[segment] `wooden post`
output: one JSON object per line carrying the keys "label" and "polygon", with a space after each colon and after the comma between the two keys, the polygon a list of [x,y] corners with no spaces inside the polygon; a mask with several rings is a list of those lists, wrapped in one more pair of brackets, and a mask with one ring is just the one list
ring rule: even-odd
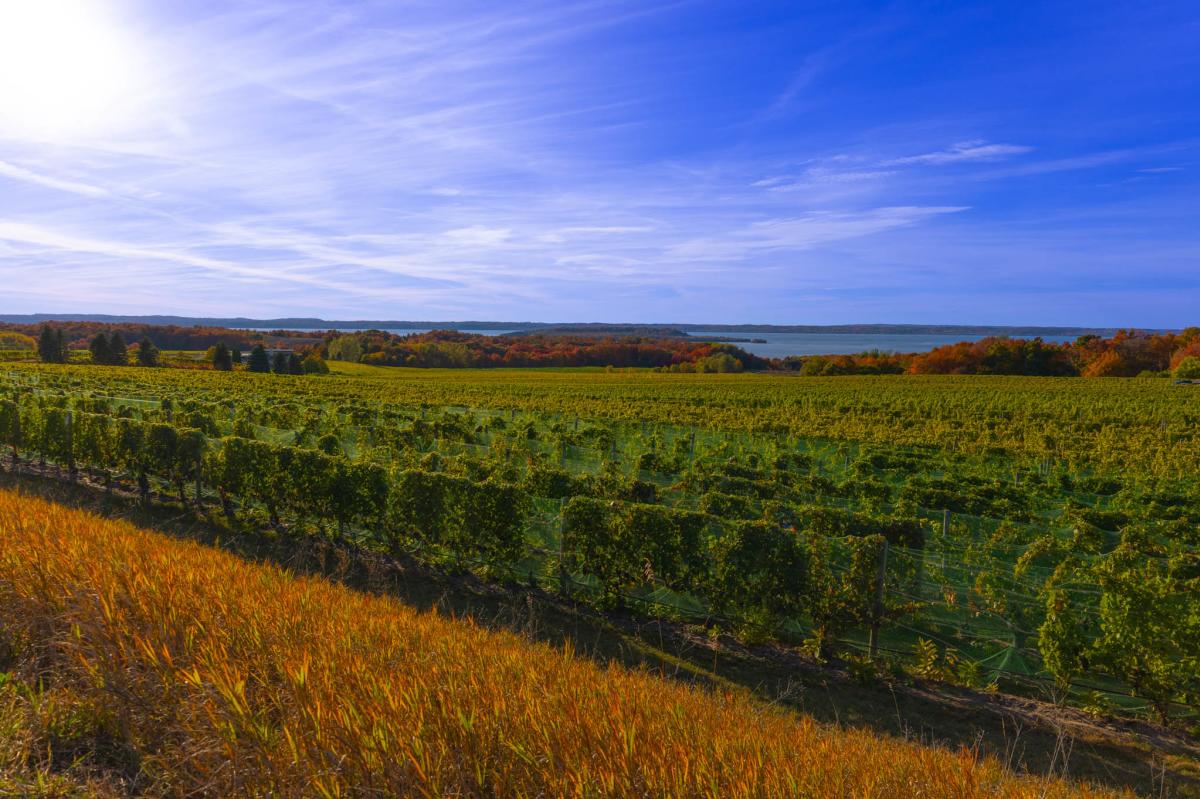
{"label": "wooden post", "polygon": [[877,571],[875,583],[875,593],[873,615],[869,638],[869,658],[874,659],[877,655],[880,627],[884,611],[884,596],[888,549],[889,547],[888,541],[884,539],[879,551]]}
{"label": "wooden post", "polygon": [[74,482],[76,478],[76,470],[73,449],[73,412],[68,410],[65,417],[66,429],[67,462],[69,479]]}
{"label": "wooden post", "polygon": [[944,508],[941,532],[941,566],[944,572],[946,560],[945,550],[949,539],[950,521],[950,511]]}
{"label": "wooden post", "polygon": [[564,554],[566,549],[564,532],[565,528],[564,516],[565,498],[559,498],[558,522],[559,548],[558,556],[559,592],[565,598],[570,598],[570,575],[565,563]]}

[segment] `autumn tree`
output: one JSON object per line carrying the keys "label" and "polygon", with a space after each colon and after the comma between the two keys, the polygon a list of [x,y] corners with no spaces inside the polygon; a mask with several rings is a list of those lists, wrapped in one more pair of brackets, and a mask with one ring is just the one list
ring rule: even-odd
{"label": "autumn tree", "polygon": [[330,370],[326,362],[315,352],[311,352],[303,359],[302,366],[304,374],[329,374]]}
{"label": "autumn tree", "polygon": [[0,350],[35,351],[38,347],[38,342],[29,336],[22,333],[4,330],[6,331],[0,331]]}

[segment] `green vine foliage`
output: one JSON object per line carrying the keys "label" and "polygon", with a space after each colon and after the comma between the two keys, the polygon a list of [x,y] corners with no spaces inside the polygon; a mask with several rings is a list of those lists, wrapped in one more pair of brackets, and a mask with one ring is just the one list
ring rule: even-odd
{"label": "green vine foliage", "polygon": [[755,627],[776,627],[787,617],[800,615],[809,609],[809,554],[802,538],[771,523],[759,521],[726,524],[720,535],[711,540],[709,547],[710,574],[705,586],[704,596],[718,611],[746,620]]}
{"label": "green vine foliage", "polygon": [[[500,375],[378,381],[280,381],[270,376],[55,367],[9,369],[0,380],[0,446],[62,466],[80,465],[119,481],[129,474],[175,485],[194,479],[219,492],[230,521],[256,521],[265,510],[281,532],[329,531],[428,552],[461,565],[496,564],[497,573],[546,574],[557,542],[550,500],[565,500],[561,565],[583,585],[572,596],[608,607],[667,587],[679,609],[710,611],[757,630],[814,628],[817,644],[839,642],[876,622],[907,614],[907,631],[891,626],[894,645],[912,648],[915,629],[942,642],[959,635],[938,662],[956,673],[1001,644],[1078,696],[1077,678],[1100,679],[1141,696],[1164,715],[1181,703],[1200,708],[1200,497],[1194,479],[1200,459],[1197,395],[1147,381],[1075,382],[1004,380],[1005,391],[948,378],[895,382],[840,379],[800,395],[776,381],[646,383],[608,376]],[[874,587],[884,541],[888,547],[881,616]],[[946,533],[940,532],[943,509],[954,514]]]}

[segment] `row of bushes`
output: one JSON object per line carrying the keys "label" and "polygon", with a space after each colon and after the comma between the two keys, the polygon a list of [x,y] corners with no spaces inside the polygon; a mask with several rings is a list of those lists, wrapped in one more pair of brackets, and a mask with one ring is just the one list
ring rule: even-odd
{"label": "row of bushes", "polygon": [[848,629],[866,627],[885,615],[903,611],[902,603],[875,604],[887,597],[888,587],[911,587],[920,575],[900,565],[885,566],[886,586],[875,585],[889,541],[881,532],[835,538],[813,530],[788,529],[774,520],[728,521],[703,513],[658,506],[576,496],[565,505],[563,516],[563,548],[570,566],[595,577],[603,604],[620,605],[632,594],[662,585],[702,598],[713,611],[763,628],[776,629],[790,619],[805,618],[813,625],[819,639],[827,642]]}
{"label": "row of bushes", "polygon": [[[285,517],[298,522],[334,522],[342,532],[351,527],[366,529],[390,546],[415,541],[457,557],[509,566],[532,554],[526,535],[532,504],[530,488],[555,488],[533,484],[526,487],[415,469],[397,471],[313,449],[280,445],[234,436],[212,440],[194,428],[0,400],[0,441],[12,448],[14,459],[22,449],[71,468],[120,469],[134,473],[146,494],[151,476],[174,485],[185,503],[187,482],[195,480],[198,498],[202,479],[216,489],[230,518],[236,515],[235,501],[262,505],[275,526]],[[919,532],[890,523],[816,508],[795,510],[787,519],[778,507],[772,519],[734,522],[711,514],[591,496],[573,496],[563,511],[563,566],[596,579],[601,604],[617,604],[628,591],[661,583],[704,600],[715,612],[774,626],[789,618],[805,614],[826,634],[866,623],[871,616],[878,549],[887,542],[919,546]],[[848,540],[849,555],[834,566],[832,536],[861,534]],[[797,533],[793,524],[808,524],[808,532]]]}

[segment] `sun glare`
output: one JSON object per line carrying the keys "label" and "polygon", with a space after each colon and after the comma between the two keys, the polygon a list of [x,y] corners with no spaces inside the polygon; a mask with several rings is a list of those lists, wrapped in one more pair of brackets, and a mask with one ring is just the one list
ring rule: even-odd
{"label": "sun glare", "polygon": [[111,16],[111,4],[88,0],[0,0],[0,135],[65,139],[113,132],[135,121],[135,107],[145,88],[145,77],[137,67],[138,57],[134,46]]}

